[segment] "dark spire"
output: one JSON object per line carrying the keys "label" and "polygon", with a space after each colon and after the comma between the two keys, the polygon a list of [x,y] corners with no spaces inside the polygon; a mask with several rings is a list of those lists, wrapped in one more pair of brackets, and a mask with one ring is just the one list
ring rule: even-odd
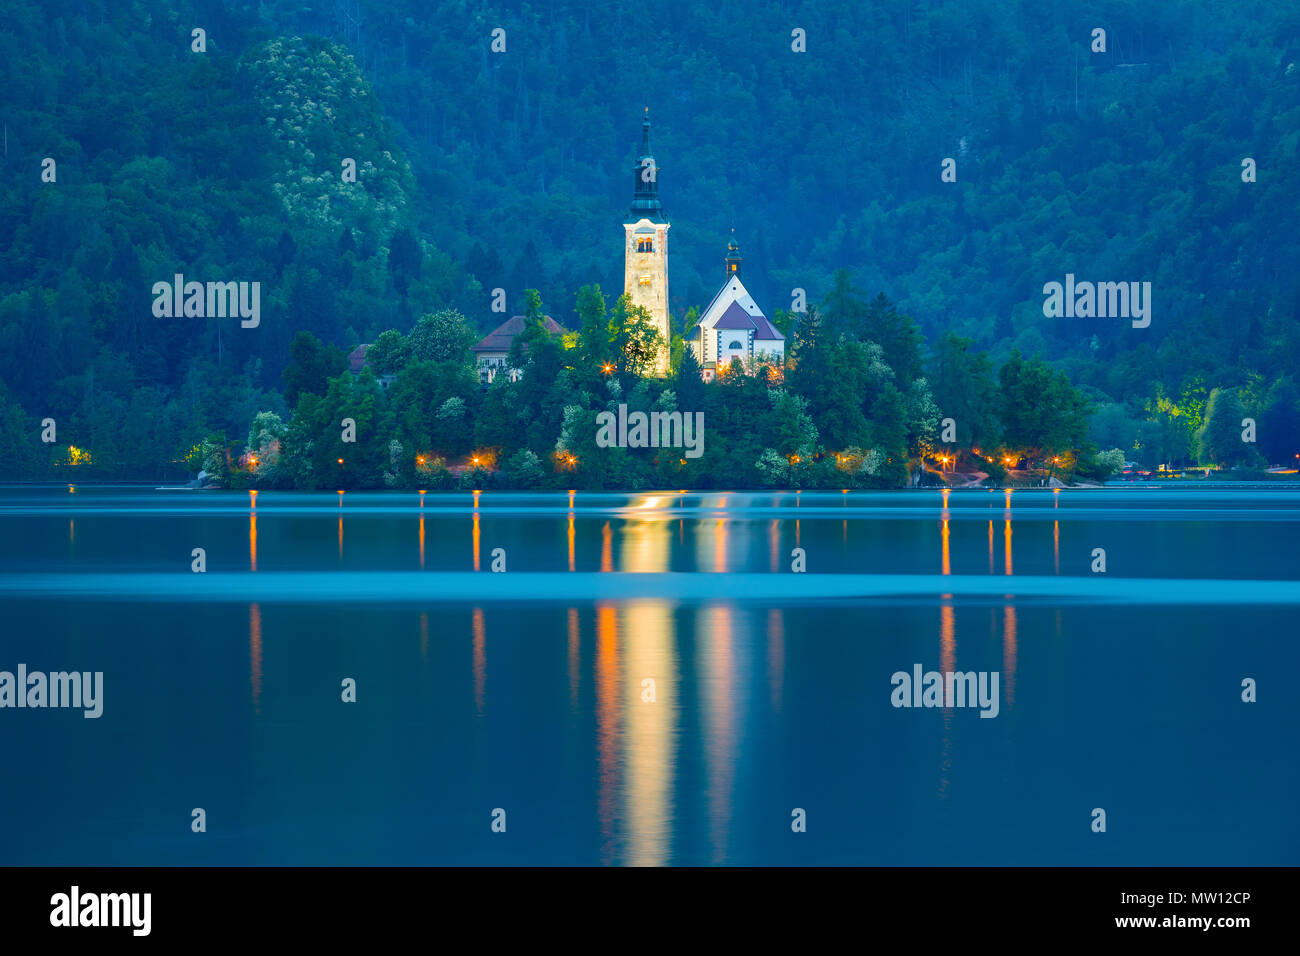
{"label": "dark spire", "polygon": [[727,249],[726,263],[728,276],[738,275],[742,259],[740,254],[738,245],[734,237],[734,226],[732,229],[732,236],[728,244]]}
{"label": "dark spire", "polygon": [[650,122],[646,106],[642,127],[642,138],[641,149],[634,168],[635,185],[633,202],[629,212],[630,222],[645,218],[657,223],[664,221],[662,205],[659,199],[658,188],[658,168],[651,151],[650,138]]}

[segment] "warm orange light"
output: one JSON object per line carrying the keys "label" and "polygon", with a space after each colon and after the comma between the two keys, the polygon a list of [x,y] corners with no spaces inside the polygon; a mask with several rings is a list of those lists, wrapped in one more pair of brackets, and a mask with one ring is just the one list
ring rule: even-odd
{"label": "warm orange light", "polygon": [[342,465],[344,461],[345,460],[341,457],[337,459],[337,463],[341,465]]}
{"label": "warm orange light", "polygon": [[611,364],[607,363],[602,366],[602,370],[605,375],[610,375],[615,367]]}
{"label": "warm orange light", "polygon": [[421,456],[417,456],[416,460],[418,464],[423,464],[425,459]]}

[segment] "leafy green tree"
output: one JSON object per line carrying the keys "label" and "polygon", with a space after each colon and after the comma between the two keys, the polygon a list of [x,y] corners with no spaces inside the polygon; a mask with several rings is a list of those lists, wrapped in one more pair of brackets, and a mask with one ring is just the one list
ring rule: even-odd
{"label": "leafy green tree", "polygon": [[825,446],[833,452],[853,445],[867,445],[870,428],[863,407],[863,397],[869,388],[870,357],[867,349],[859,343],[843,340],[826,332],[818,310],[812,307],[799,323],[791,351],[791,368],[787,375],[790,389],[807,400],[810,414],[817,425]]}
{"label": "leafy green tree", "polygon": [[443,309],[422,316],[406,339],[410,360],[441,362],[451,361],[469,364],[473,361],[470,347],[477,342],[478,337],[464,316],[456,309]]}
{"label": "leafy green tree", "polygon": [[1063,374],[1050,368],[1038,356],[1027,360],[1016,349],[999,371],[1000,397],[1000,419],[1003,424],[1005,443],[1011,448],[1026,452],[1034,459],[1048,453],[1083,449],[1087,441],[1087,417],[1089,409],[1086,400],[1069,382]]}
{"label": "leafy green tree", "polygon": [[580,363],[590,370],[599,369],[613,360],[608,323],[606,300],[599,285],[584,285],[577,293],[577,312],[579,325],[578,354]]}
{"label": "leafy green tree", "polygon": [[614,353],[619,356],[622,369],[633,375],[640,376],[648,374],[653,368],[662,344],[662,337],[645,308],[631,304],[629,297],[625,294],[619,298],[611,314],[610,323],[610,337]]}
{"label": "leafy green tree", "polygon": [[522,449],[507,459],[503,470],[512,487],[528,489],[539,487],[545,479],[545,472],[537,455],[529,449]]}
{"label": "leafy green tree", "polygon": [[902,390],[908,389],[912,382],[923,375],[923,338],[917,325],[910,317],[899,312],[888,298],[881,293],[866,307],[859,333],[860,340],[874,342],[880,345],[884,354],[884,361],[893,369],[898,387]]}
{"label": "leafy green tree", "polygon": [[823,300],[819,309],[820,315],[826,327],[838,335],[861,339],[866,338],[864,325],[867,313],[867,306],[860,295],[860,290],[853,286],[850,271],[842,268],[835,270],[832,287]]}
{"label": "leafy green tree", "polygon": [[699,410],[703,403],[706,390],[706,386],[702,378],[701,369],[693,350],[687,348],[683,353],[677,372],[673,387],[681,408]]}
{"label": "leafy green tree", "polygon": [[285,401],[294,406],[303,392],[309,392],[318,396],[323,395],[328,386],[328,381],[343,371],[347,363],[347,358],[343,350],[334,345],[326,345],[309,331],[301,331],[295,334],[290,347],[290,359],[282,374],[285,385]]}
{"label": "leafy green tree", "polygon": [[282,445],[287,430],[280,416],[274,412],[264,411],[256,415],[251,424],[246,445],[248,454],[257,460],[250,461],[251,469],[257,477],[259,484],[276,485],[282,480],[281,469]]}
{"label": "leafy green tree", "polygon": [[998,399],[998,387],[993,375],[992,365],[986,353],[975,351],[973,340],[960,337],[948,330],[941,339],[932,359],[928,378],[933,398],[942,418],[953,418],[958,445],[965,448],[994,448],[1000,439],[996,410]]}
{"label": "leafy green tree", "polygon": [[1231,468],[1258,464],[1258,454],[1252,445],[1243,440],[1243,425],[1244,411],[1235,389],[1215,388],[1210,394],[1203,425],[1196,435],[1198,460],[1204,464],[1216,464]]}
{"label": "leafy green tree", "polygon": [[380,334],[369,346],[366,353],[367,364],[379,375],[395,374],[407,363],[407,342],[399,331],[391,329]]}

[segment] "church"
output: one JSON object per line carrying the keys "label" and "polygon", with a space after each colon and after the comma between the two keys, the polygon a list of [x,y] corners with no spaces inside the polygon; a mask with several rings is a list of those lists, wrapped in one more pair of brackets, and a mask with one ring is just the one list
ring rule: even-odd
{"label": "church", "polygon": [[[624,291],[632,304],[646,309],[663,342],[652,372],[661,377],[669,373],[669,346],[671,331],[668,310],[668,227],[658,190],[657,169],[650,146],[650,125],[648,111],[643,121],[641,150],[634,168],[635,182],[634,199],[625,222],[625,272]],[[703,380],[710,381],[728,368],[734,357],[750,368],[755,363],[769,363],[779,366],[784,363],[785,337],[771,323],[743,285],[740,276],[742,259],[734,235],[727,247],[725,281],[693,328],[686,333],[687,343],[701,367]]]}

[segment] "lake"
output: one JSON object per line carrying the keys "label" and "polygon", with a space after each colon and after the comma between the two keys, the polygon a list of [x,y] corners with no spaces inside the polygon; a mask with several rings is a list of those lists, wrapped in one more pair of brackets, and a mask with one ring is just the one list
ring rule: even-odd
{"label": "lake", "polygon": [[[97,719],[74,707],[0,708],[4,762],[0,863],[55,865],[467,864],[1296,865],[1300,859],[1294,799],[1300,780],[1295,719],[1300,658],[1300,491],[1219,489],[797,493],[333,494],[195,492],[80,486],[0,489],[0,672],[103,672]],[[931,707],[901,679],[934,671],[996,675],[995,706],[943,696]]]}

